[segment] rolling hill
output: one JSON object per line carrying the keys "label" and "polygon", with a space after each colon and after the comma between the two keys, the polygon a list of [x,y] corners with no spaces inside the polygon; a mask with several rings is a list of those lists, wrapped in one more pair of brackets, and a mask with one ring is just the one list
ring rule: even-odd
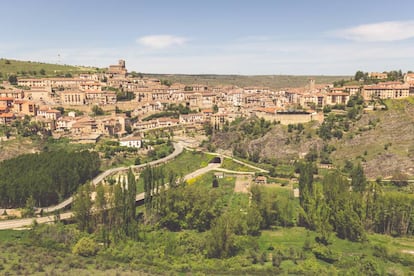
{"label": "rolling hill", "polygon": [[90,73],[103,70],[100,68],[81,66],[64,65],[27,61],[23,61],[1,58],[0,61],[0,79],[6,80],[9,75],[15,75],[19,77],[49,77],[64,76],[75,75],[81,73]]}

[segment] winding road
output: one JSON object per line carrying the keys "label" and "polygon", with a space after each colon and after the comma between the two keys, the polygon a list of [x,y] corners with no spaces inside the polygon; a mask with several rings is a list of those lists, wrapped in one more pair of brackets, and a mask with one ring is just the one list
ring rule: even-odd
{"label": "winding road", "polygon": [[[180,143],[173,143],[174,149],[173,153],[163,158],[149,162],[145,164],[131,166],[114,168],[107,170],[95,177],[91,182],[92,184],[96,185],[109,176],[113,174],[118,172],[125,171],[131,168],[134,169],[138,169],[143,168],[148,165],[152,165],[151,166],[167,162],[173,159],[183,152],[184,146]],[[73,197],[70,197],[56,205],[47,207],[38,207],[39,212],[42,208],[44,213],[50,213],[64,208],[71,204],[73,200]]]}
{"label": "winding road", "polygon": [[[181,143],[174,143],[174,152],[166,157],[145,164],[133,166],[116,168],[110,169],[102,173],[93,179],[92,182],[95,186],[106,177],[114,173],[127,170],[132,167],[136,169],[143,168],[148,165],[155,165],[166,162],[175,158],[185,149]],[[49,214],[49,216],[18,219],[0,221],[0,230],[20,228],[30,226],[35,220],[38,224],[47,223],[51,223],[55,221],[55,216]],[[211,163],[206,166],[188,174],[184,178],[184,180],[188,180],[211,171],[220,171],[235,174],[254,174],[254,172],[240,172],[219,168],[222,164],[215,163]],[[64,208],[72,203],[73,198],[72,196],[59,204],[54,206],[43,208],[43,212],[53,212]],[[73,212],[67,212],[59,214],[59,218],[63,220],[71,218],[73,216]],[[136,194],[136,201],[140,201],[144,200],[145,193]],[[259,169],[253,166],[255,169]]]}

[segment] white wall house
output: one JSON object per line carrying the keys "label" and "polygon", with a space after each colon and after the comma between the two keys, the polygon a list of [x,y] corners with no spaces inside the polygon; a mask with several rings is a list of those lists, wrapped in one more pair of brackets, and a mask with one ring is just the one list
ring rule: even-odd
{"label": "white wall house", "polygon": [[142,146],[142,141],[141,137],[135,137],[129,136],[131,137],[126,137],[121,139],[120,142],[120,146],[132,147],[137,148],[141,148]]}

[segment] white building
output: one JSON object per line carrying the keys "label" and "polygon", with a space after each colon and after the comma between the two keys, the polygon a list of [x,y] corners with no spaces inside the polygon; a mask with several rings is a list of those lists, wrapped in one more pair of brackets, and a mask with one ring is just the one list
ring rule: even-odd
{"label": "white building", "polygon": [[130,136],[128,137],[127,137],[120,139],[120,146],[132,147],[137,148],[141,148],[142,146],[142,141],[141,137],[136,137]]}

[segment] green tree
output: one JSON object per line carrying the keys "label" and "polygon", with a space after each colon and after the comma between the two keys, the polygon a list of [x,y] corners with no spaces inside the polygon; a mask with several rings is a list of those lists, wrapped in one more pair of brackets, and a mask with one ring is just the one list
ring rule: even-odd
{"label": "green tree", "polygon": [[213,188],[218,188],[219,186],[219,182],[217,178],[217,177],[214,176],[213,178],[212,185]]}
{"label": "green tree", "polygon": [[210,235],[208,238],[208,256],[215,258],[225,258],[230,257],[235,255],[237,251],[234,229],[235,227],[235,218],[230,212],[226,212],[214,221],[212,226]]}
{"label": "green tree", "polygon": [[104,113],[103,109],[96,105],[92,107],[92,111],[95,116],[105,115],[104,114]]}
{"label": "green tree", "polygon": [[92,225],[91,221],[92,217],[92,203],[90,189],[90,184],[86,184],[78,188],[78,192],[74,196],[72,209],[73,209],[74,216],[80,230],[90,232],[92,229]]}
{"label": "green tree", "polygon": [[355,166],[351,172],[350,176],[352,180],[351,179],[351,184],[353,191],[362,193],[363,192],[365,191],[366,185],[367,183],[365,175],[362,167],[360,163],[358,163],[357,166]]}
{"label": "green tree", "polygon": [[36,203],[34,198],[32,197],[34,196],[30,196],[26,201],[25,207],[22,212],[22,217],[33,217],[35,214],[35,203]]}
{"label": "green tree", "polygon": [[357,81],[365,80],[365,75],[363,71],[357,71],[355,74],[354,79]]}
{"label": "green tree", "polygon": [[12,85],[17,85],[18,81],[17,76],[15,75],[10,75],[8,78],[9,83]]}
{"label": "green tree", "polygon": [[137,238],[137,234],[136,213],[136,196],[137,192],[135,175],[133,173],[131,168],[129,168],[127,176],[127,188],[123,190],[126,194],[125,215],[124,222],[125,230],[125,234],[129,237],[135,239]]}
{"label": "green tree", "polygon": [[260,234],[260,228],[262,220],[262,218],[257,206],[252,204],[248,209],[246,217],[247,230],[247,234],[251,235],[256,236]]}

